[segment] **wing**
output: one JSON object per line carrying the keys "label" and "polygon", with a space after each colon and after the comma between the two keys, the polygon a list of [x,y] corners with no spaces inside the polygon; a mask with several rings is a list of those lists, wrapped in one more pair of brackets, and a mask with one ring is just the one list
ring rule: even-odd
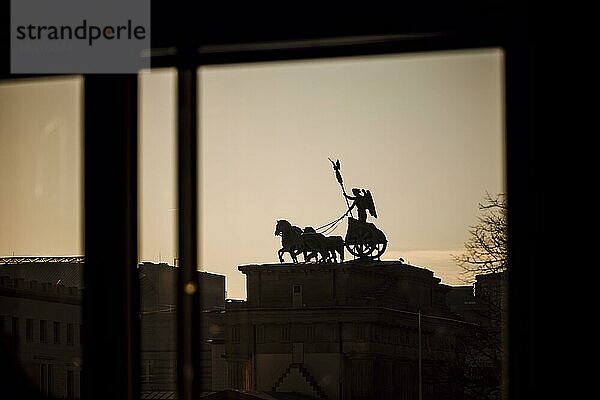
{"label": "wing", "polygon": [[371,194],[370,190],[366,190],[367,209],[371,215],[372,216],[376,218],[377,218],[377,214],[372,195]]}

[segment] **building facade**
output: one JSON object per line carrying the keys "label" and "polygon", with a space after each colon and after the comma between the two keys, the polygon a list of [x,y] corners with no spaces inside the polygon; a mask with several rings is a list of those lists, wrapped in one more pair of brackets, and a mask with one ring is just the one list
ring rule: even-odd
{"label": "building facade", "polygon": [[[177,367],[176,306],[177,300],[175,290],[177,279],[177,268],[165,264],[144,263],[139,266],[140,276],[141,307],[141,393],[164,392],[175,392],[177,387]],[[226,364],[224,358],[221,357],[223,344],[223,313],[225,306],[225,276],[204,272],[198,272],[202,305],[200,358],[201,368],[201,391],[208,392],[215,390],[225,389],[225,381],[223,377]]]}
{"label": "building facade", "polygon": [[[39,258],[9,258],[0,263],[0,337],[12,356],[24,371],[31,385],[38,388],[41,393],[60,399],[76,400],[80,398],[81,374],[85,373],[81,358],[81,309],[83,258],[70,258],[63,262],[61,257]],[[142,263],[138,266],[140,279],[141,330],[140,379],[142,394],[175,393],[177,380],[175,290],[177,268],[165,264]],[[203,392],[225,388],[226,361],[221,356],[224,352],[222,323],[225,300],[225,276],[199,271],[199,279],[204,309],[202,315],[203,339],[200,356],[202,364],[201,379]]]}
{"label": "building facade", "polygon": [[228,369],[228,387],[239,389],[278,392],[296,392],[329,399],[384,399],[417,398],[420,389],[424,399],[442,398],[463,398],[461,361],[455,346],[468,333],[469,325],[452,313],[446,303],[447,288],[429,270],[391,261],[357,261],[342,264],[281,264],[245,265],[237,268],[247,277],[247,301],[227,303],[225,340]]}
{"label": "building facade", "polygon": [[0,265],[0,327],[5,343],[10,344],[10,349],[13,357],[23,369],[31,384],[39,389],[41,393],[58,398],[73,400],[80,398],[81,361],[81,260],[66,262],[51,262],[47,261]]}
{"label": "building facade", "polygon": [[[434,399],[498,398],[501,372],[499,364],[502,314],[492,313],[492,305],[503,305],[503,275],[478,276],[474,286],[453,287],[441,284],[432,271],[395,261],[358,261],[339,264],[268,264],[239,266],[238,270],[246,276],[248,300],[225,300],[225,276],[199,272],[200,289],[202,294],[200,391],[216,398],[234,393],[277,398],[295,393],[303,398],[332,399],[384,399],[413,398]],[[62,399],[79,399],[81,377],[84,372],[81,359],[81,307],[83,259],[65,262],[56,259],[0,264],[0,328],[3,340],[25,371],[31,383],[43,393]],[[143,399],[176,395],[177,381],[175,289],[177,268],[164,264],[143,263],[138,266],[141,292],[141,329],[140,380]]]}

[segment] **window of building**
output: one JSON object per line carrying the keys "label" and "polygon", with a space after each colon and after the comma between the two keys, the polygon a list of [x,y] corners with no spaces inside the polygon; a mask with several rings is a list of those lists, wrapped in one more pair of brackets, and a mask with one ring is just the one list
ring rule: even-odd
{"label": "window of building", "polygon": [[312,342],[315,340],[315,336],[314,331],[315,333],[314,325],[312,324],[308,325],[307,324],[306,330],[307,328],[307,340],[308,342]]}
{"label": "window of building", "polygon": [[26,322],[26,340],[29,344],[30,343],[33,341],[33,319],[27,319]]}
{"label": "window of building", "polygon": [[67,370],[66,379],[66,394],[67,400],[74,400],[75,398],[74,376],[74,371],[70,370]]}
{"label": "window of building", "polygon": [[52,364],[40,364],[39,386],[41,393],[47,396],[52,396],[54,393],[54,369]]}
{"label": "window of building", "polygon": [[39,386],[42,393],[47,395],[48,393],[48,365],[46,364],[40,364]]}
{"label": "window of building", "polygon": [[72,323],[67,323],[66,330],[66,343],[70,345],[73,345],[74,343],[74,327]]}
{"label": "window of building", "polygon": [[299,308],[303,307],[303,306],[302,285],[293,285],[292,292],[292,306],[295,308]]}
{"label": "window of building", "polygon": [[19,335],[19,318],[17,317],[12,317],[12,335],[14,339],[18,339]]}
{"label": "window of building", "polygon": [[291,327],[288,325],[283,325],[281,328],[281,340],[284,342],[289,342],[291,339]]}
{"label": "window of building", "polygon": [[19,317],[12,317],[12,327],[11,331],[12,335],[11,337],[12,343],[15,348],[18,348],[19,344]]}
{"label": "window of building", "polygon": [[367,341],[371,340],[371,327],[369,324],[365,323],[356,323],[355,326],[355,340],[361,342]]}
{"label": "window of building", "polygon": [[142,360],[142,382],[150,382],[150,368],[151,360],[147,359],[148,360]]}
{"label": "window of building", "polygon": [[373,337],[373,341],[377,343],[381,342],[382,332],[382,330],[381,325],[377,324],[375,324],[372,329]]}
{"label": "window of building", "polygon": [[60,322],[56,321],[54,321],[53,326],[53,336],[54,344],[60,344],[61,342]]}
{"label": "window of building", "polygon": [[47,320],[41,320],[40,323],[40,343],[47,343]]}
{"label": "window of building", "polygon": [[239,343],[240,341],[240,328],[235,326],[231,328],[231,334],[232,342],[235,343]]}
{"label": "window of building", "polygon": [[265,329],[264,325],[259,325],[256,327],[256,331],[257,339],[256,337],[257,343],[264,343],[265,341]]}

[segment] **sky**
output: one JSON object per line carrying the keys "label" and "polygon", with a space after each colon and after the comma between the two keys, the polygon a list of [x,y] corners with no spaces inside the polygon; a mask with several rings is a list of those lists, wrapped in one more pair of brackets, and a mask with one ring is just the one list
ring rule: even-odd
{"label": "sky", "polygon": [[[327,157],[340,160],[346,188],[361,187],[372,191],[379,218],[370,220],[387,235],[388,247],[382,259],[396,260],[401,257],[411,264],[428,268],[447,285],[461,283],[452,255],[462,252],[469,226],[475,223],[483,194],[504,192],[504,142],[503,53],[497,49],[474,50],[202,67],[199,72],[200,267],[204,270],[226,275],[228,298],[245,298],[245,279],[236,266],[251,263],[275,263],[281,239],[273,235],[277,219],[286,219],[299,227],[324,225],[342,215],[347,207]],[[0,214],[4,222],[0,227],[0,255],[47,254],[74,254],[80,252],[80,184],[67,185],[80,174],[80,116],[80,81],[76,79],[35,88],[0,86],[0,153],[0,174],[10,190],[0,194]],[[174,263],[176,238],[175,143],[176,115],[175,74],[173,69],[140,74],[140,261]],[[26,157],[31,140],[57,136],[55,148],[38,147],[36,157]],[[55,187],[69,190],[51,196],[38,188],[40,179]],[[333,234],[344,236],[347,224],[343,221]],[[37,104],[33,118],[24,111],[26,105]],[[22,222],[32,223],[37,229],[22,227]],[[58,238],[49,231],[61,231]],[[41,223],[35,216],[45,214]]]}
{"label": "sky", "polygon": [[82,132],[82,80],[77,77],[64,78],[26,79],[9,82],[0,82],[0,201],[0,257],[16,255],[68,255],[81,254],[82,244],[81,214],[82,190],[81,180],[82,170],[81,144]]}

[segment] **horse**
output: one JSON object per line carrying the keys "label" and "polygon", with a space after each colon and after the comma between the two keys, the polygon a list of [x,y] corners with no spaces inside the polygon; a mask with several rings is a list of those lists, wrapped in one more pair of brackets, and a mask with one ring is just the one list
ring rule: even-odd
{"label": "horse", "polygon": [[278,220],[276,226],[274,234],[277,236],[281,236],[281,240],[282,248],[278,252],[279,262],[284,263],[283,254],[287,252],[289,253],[294,263],[298,263],[297,257],[302,251],[297,248],[302,234],[302,229],[296,226],[294,226],[286,220]]}
{"label": "horse", "polygon": [[336,264],[337,262],[336,252],[339,253],[341,262],[344,262],[344,239],[340,236],[331,236],[325,237],[324,248],[328,254],[327,260],[331,261]]}
{"label": "horse", "polygon": [[[314,257],[318,262],[317,255],[319,253],[321,254],[321,258],[320,262],[328,262],[337,263],[337,254],[339,254],[341,262],[344,262],[344,242],[342,236],[333,236],[329,237],[324,235],[313,232],[315,234],[320,235],[319,251],[314,252],[309,255],[310,258]],[[305,235],[306,233],[306,227],[305,229]],[[306,258],[306,252],[305,254],[305,260]]]}
{"label": "horse", "polygon": [[327,237],[320,233],[317,233],[313,227],[305,227],[304,230],[292,224],[285,220],[278,220],[275,231],[275,236],[282,236],[282,247],[278,252],[280,263],[284,262],[283,253],[289,253],[294,263],[298,263],[297,254],[303,254],[304,258],[304,262],[308,262],[313,258],[318,262],[332,262],[337,263],[336,252],[340,254],[340,258],[343,263],[344,259],[344,242],[341,236]]}
{"label": "horse", "polygon": [[[326,247],[327,238],[323,234],[319,233],[312,227],[309,226],[304,228],[304,230],[299,242],[304,257],[304,261],[307,262],[314,257],[316,262],[327,262],[330,256],[329,251]],[[321,258],[319,261],[318,255],[321,254]]]}

